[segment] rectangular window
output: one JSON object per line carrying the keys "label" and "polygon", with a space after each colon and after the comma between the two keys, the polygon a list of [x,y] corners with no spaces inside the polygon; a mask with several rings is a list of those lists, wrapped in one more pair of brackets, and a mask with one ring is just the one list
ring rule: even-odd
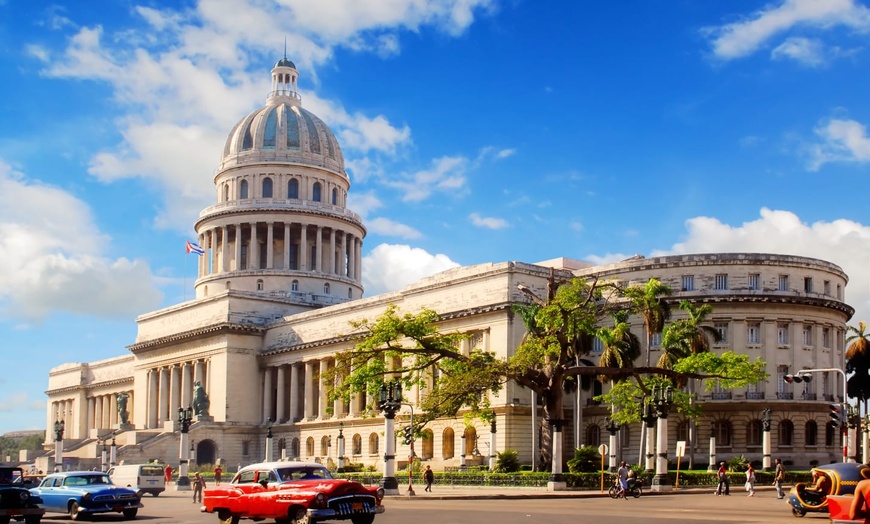
{"label": "rectangular window", "polygon": [[813,291],[813,280],[811,277],[808,277],[804,278],[804,289],[806,293],[812,293]]}
{"label": "rectangular window", "polygon": [[653,333],[651,339],[651,347],[653,350],[660,349],[661,345],[661,336],[662,336],[661,332],[656,332],[658,333]]}
{"label": "rectangular window", "polygon": [[728,278],[727,274],[717,274],[715,277],[715,290],[728,290]]}
{"label": "rectangular window", "polygon": [[602,353],[604,348],[601,339],[596,337],[593,341],[592,353],[598,354]]}
{"label": "rectangular window", "polygon": [[813,333],[812,326],[804,325],[803,328],[803,342],[804,346],[813,346]]}
{"label": "rectangular window", "polygon": [[778,278],[778,291],[788,291],[789,288],[788,277],[787,275],[780,275]]}
{"label": "rectangular window", "polygon": [[761,323],[749,323],[747,326],[747,344],[760,344],[760,339]]}
{"label": "rectangular window", "polygon": [[749,286],[748,286],[750,290],[760,290],[760,274],[749,274]]}
{"label": "rectangular window", "polygon": [[831,345],[831,337],[830,328],[826,327],[822,329],[822,347],[830,349]]}
{"label": "rectangular window", "polygon": [[823,291],[824,295],[829,296],[830,296],[830,282],[829,280],[825,280],[823,284]]}
{"label": "rectangular window", "polygon": [[789,345],[789,340],[788,331],[789,327],[787,323],[779,323],[777,326],[777,343],[780,345]]}
{"label": "rectangular window", "polygon": [[836,289],[836,297],[838,300],[842,300],[842,294],[841,285],[839,284],[837,284]]}
{"label": "rectangular window", "polygon": [[694,291],[694,275],[683,275],[682,278],[682,291]]}
{"label": "rectangular window", "polygon": [[777,368],[777,392],[782,393],[786,392],[790,388],[786,387],[789,385],[784,381],[785,374],[786,376],[789,372],[789,365],[778,365]]}
{"label": "rectangular window", "polygon": [[715,343],[721,345],[728,345],[728,323],[714,323],[714,328],[719,334],[719,341]]}

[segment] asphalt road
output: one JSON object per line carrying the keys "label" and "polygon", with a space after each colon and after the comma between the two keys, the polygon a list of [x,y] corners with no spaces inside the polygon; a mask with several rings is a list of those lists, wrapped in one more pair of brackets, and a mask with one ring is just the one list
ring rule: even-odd
{"label": "asphalt road", "polygon": [[[826,514],[809,514],[801,520],[795,519],[784,501],[776,499],[773,493],[760,493],[751,498],[738,494],[727,497],[716,497],[709,494],[645,495],[639,499],[619,500],[597,497],[565,498],[473,499],[456,500],[421,497],[388,497],[385,502],[386,512],[375,519],[375,524],[535,524],[545,522],[549,524],[576,524],[580,522],[593,522],[597,524],[624,524],[628,522],[641,522],[645,524],[663,524],[675,522],[705,524],[719,523],[748,524],[762,523],[821,524],[830,522]],[[144,506],[135,522],[161,523],[170,524],[217,523],[217,516],[199,512],[199,505],[192,502],[189,492],[168,491],[156,498],[149,496],[143,498]],[[94,522],[124,522],[120,515],[95,516]],[[70,522],[65,515],[47,514],[43,522]]]}

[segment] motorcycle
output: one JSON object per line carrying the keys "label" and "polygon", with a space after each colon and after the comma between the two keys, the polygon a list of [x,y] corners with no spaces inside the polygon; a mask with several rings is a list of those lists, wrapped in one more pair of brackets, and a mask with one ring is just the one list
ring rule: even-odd
{"label": "motorcycle", "polygon": [[[631,496],[638,499],[642,494],[643,479],[634,477],[632,477],[627,480],[628,488],[625,494],[625,498]],[[621,489],[618,477],[614,477],[614,484],[609,489],[608,493],[610,497],[614,499],[619,498]]]}

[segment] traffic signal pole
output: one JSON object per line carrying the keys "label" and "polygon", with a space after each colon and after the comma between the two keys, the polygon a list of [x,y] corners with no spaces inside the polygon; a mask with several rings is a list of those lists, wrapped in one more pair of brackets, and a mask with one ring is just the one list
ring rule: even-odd
{"label": "traffic signal pole", "polygon": [[[843,463],[848,462],[848,442],[849,438],[848,431],[848,421],[846,417],[848,403],[847,400],[847,382],[845,370],[838,368],[817,368],[813,369],[800,369],[795,376],[789,375],[786,377],[794,378],[798,378],[803,374],[818,372],[837,372],[842,376],[843,382],[843,395],[841,401],[842,407],[840,422],[841,432],[843,443]],[[795,381],[800,382],[800,380]]]}

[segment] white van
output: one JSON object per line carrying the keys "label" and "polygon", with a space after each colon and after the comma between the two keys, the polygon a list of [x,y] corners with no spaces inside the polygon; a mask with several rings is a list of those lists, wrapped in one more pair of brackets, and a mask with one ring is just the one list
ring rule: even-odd
{"label": "white van", "polygon": [[147,492],[155,497],[165,490],[165,483],[164,470],[165,466],[157,463],[151,463],[147,464],[132,464],[118,465],[111,468],[107,472],[114,484],[123,487],[129,487],[137,491],[140,496]]}

